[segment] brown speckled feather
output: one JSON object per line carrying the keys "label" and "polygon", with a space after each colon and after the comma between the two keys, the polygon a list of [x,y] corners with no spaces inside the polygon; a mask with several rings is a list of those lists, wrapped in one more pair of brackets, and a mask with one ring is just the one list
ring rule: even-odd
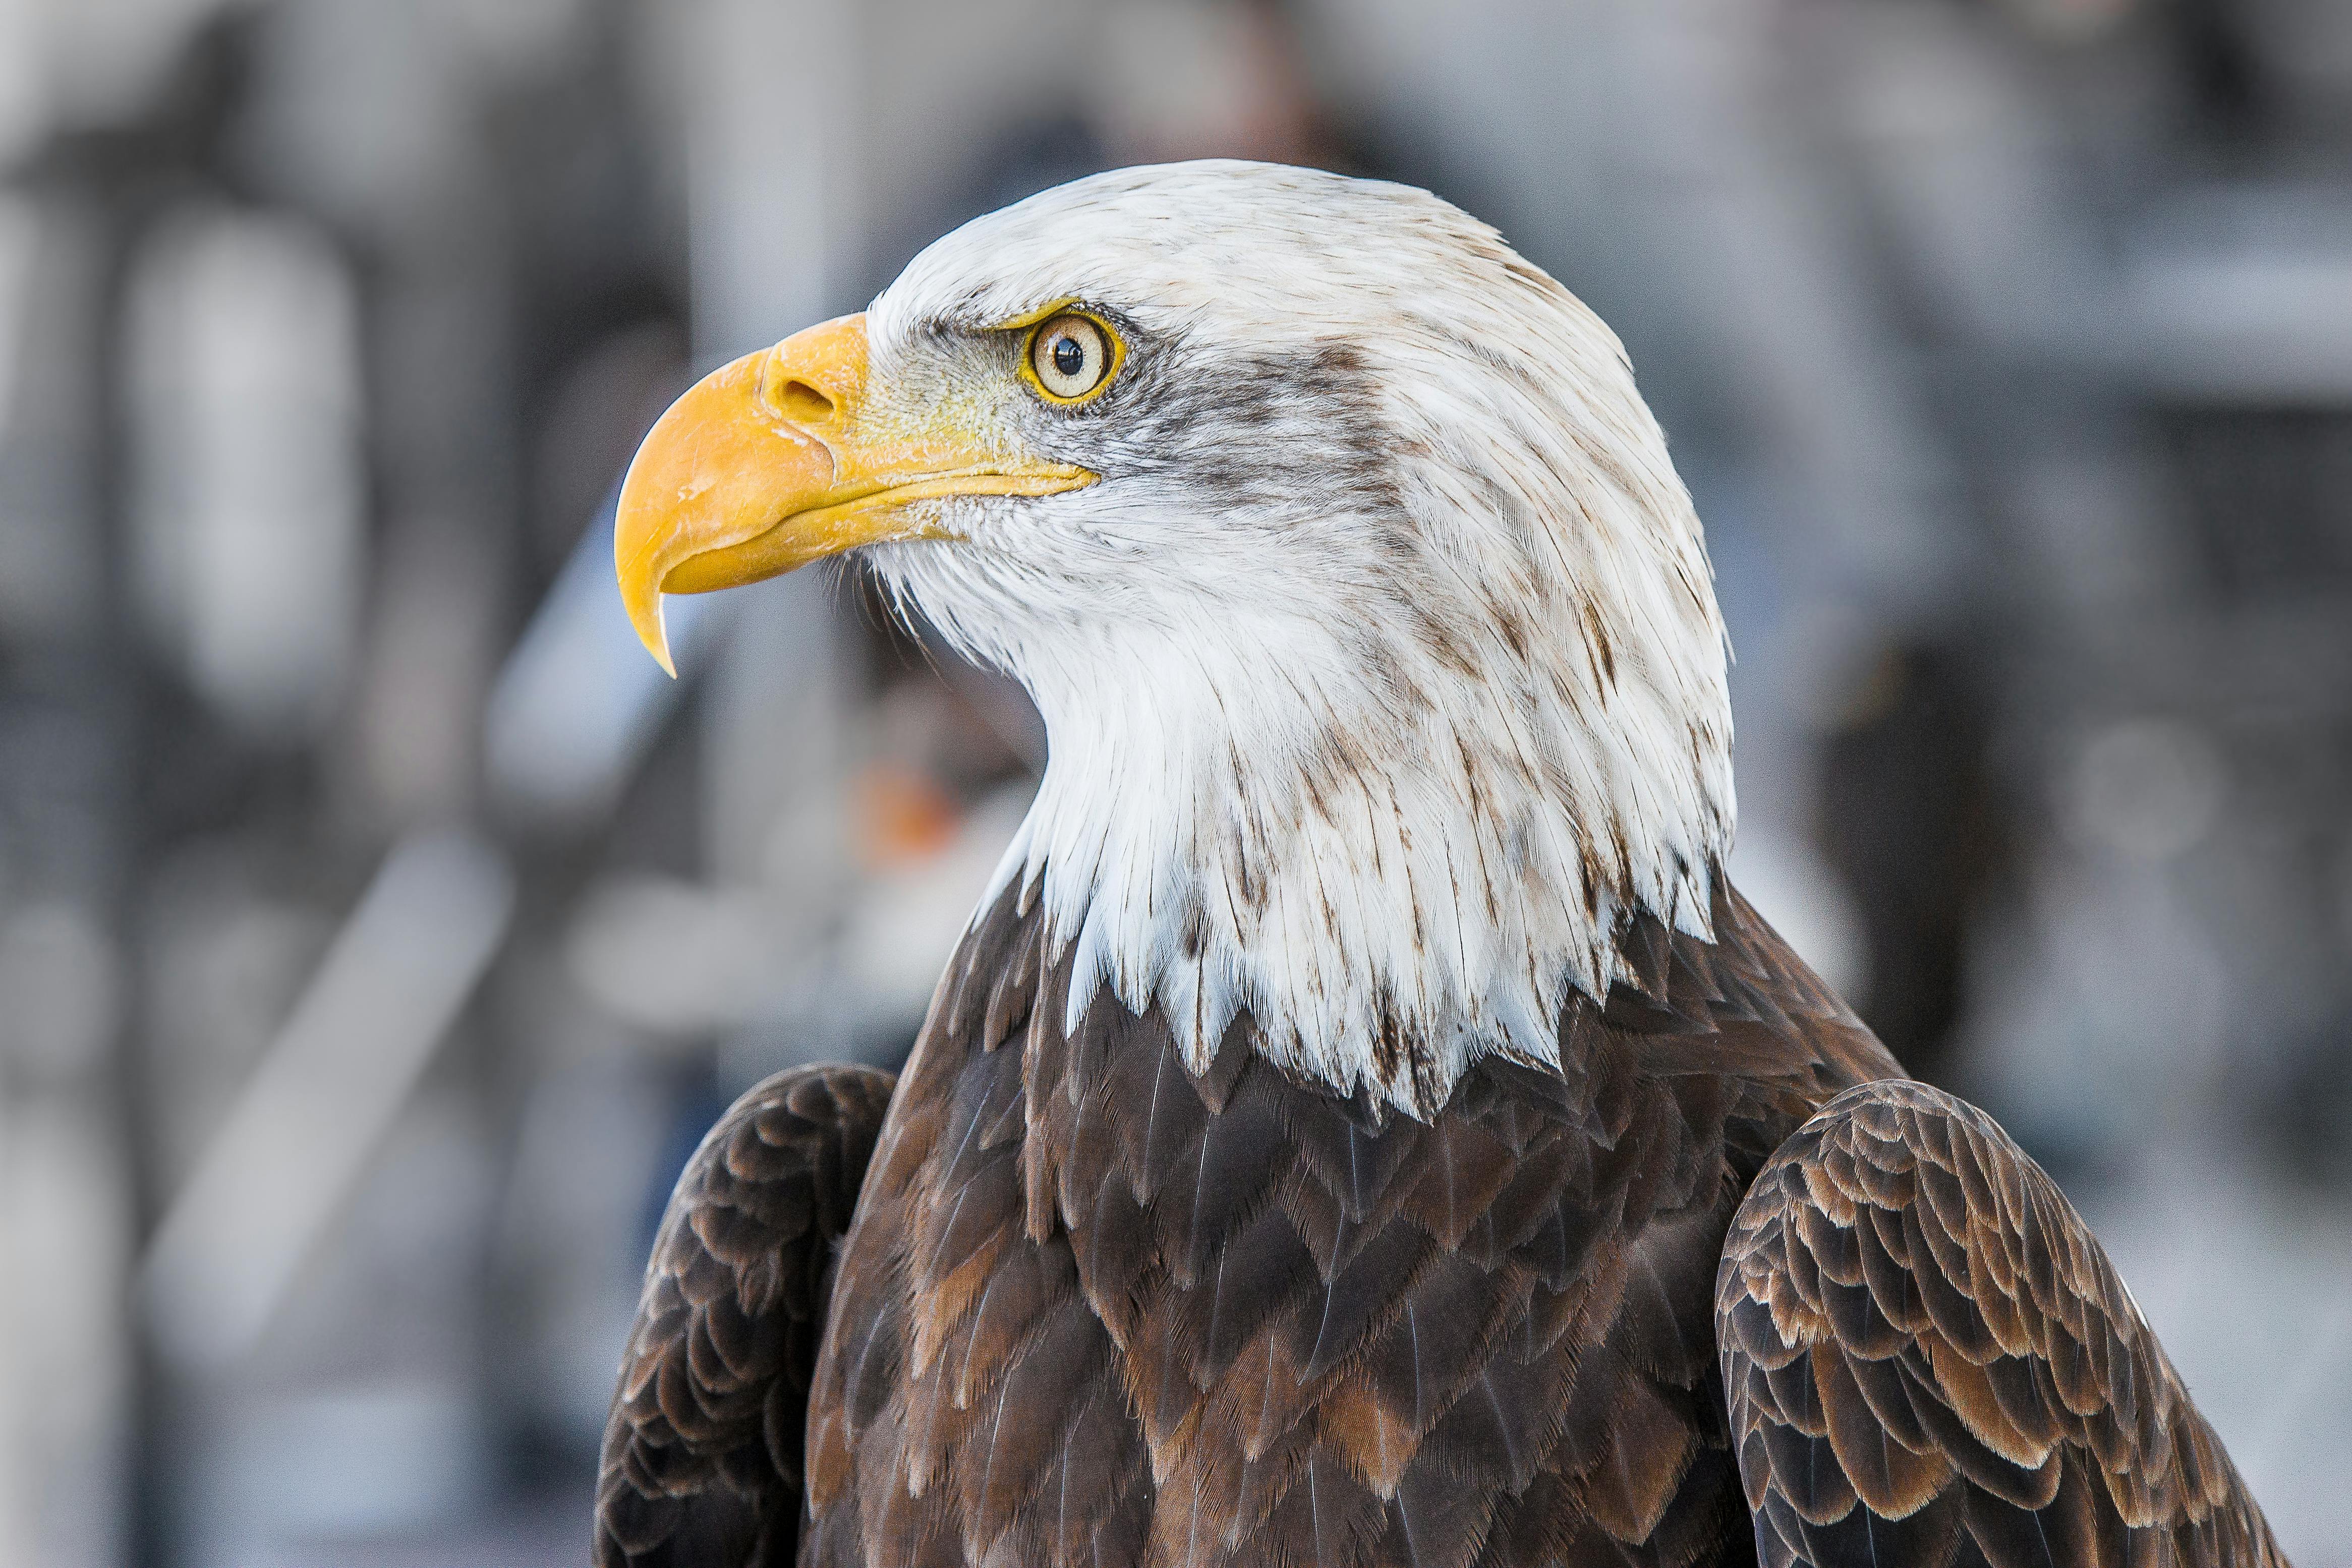
{"label": "brown speckled feather", "polygon": [[707,1136],[680,1176],[656,1242],[604,1441],[593,1559],[598,1568],[770,1568],[793,1561],[802,1511],[801,1465],[809,1382],[824,1320],[835,1244],[845,1230],[890,1097],[891,1076],[866,1068],[830,1067],[793,1070],[770,1078],[740,1098]]}
{"label": "brown speckled feather", "polygon": [[1916,1082],[1882,1082],[1835,1098],[1774,1156],[1738,1210],[1717,1282],[1722,1366],[1759,1557],[1766,1567],[2103,1568],[2160,1563],[2186,1568],[2263,1568],[2284,1563],[2262,1516],[2097,1243],[2051,1180],[1980,1111]]}
{"label": "brown speckled feather", "polygon": [[1568,1009],[1561,1072],[1490,1059],[1471,1071],[1428,1124],[1306,1085],[1268,1066],[1237,1022],[1205,1075],[1186,1072],[1157,1014],[1135,1018],[1104,990],[1067,1039],[1057,1026],[1068,977],[1043,962],[1039,916],[1005,901],[982,917],[953,964],[898,1092],[840,1267],[810,1406],[806,1563],[844,1568],[958,1563],[1097,1568],[1130,1564],[1692,1565],[1748,1561],[1751,1550],[1715,1359],[1711,1286],[1734,1206],[1776,1145],[1840,1088],[1896,1071],[1889,1057],[1734,894],[1722,895],[1713,946],[1651,925],[1634,935],[1639,982]]}

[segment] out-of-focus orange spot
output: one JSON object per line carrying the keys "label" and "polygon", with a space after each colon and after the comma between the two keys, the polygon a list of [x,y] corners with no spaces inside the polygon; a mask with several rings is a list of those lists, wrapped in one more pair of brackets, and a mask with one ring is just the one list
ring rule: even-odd
{"label": "out-of-focus orange spot", "polygon": [[886,870],[915,864],[943,852],[955,838],[963,814],[954,797],[929,774],[898,763],[875,763],[863,769],[852,782],[856,848],[861,861],[870,869]]}

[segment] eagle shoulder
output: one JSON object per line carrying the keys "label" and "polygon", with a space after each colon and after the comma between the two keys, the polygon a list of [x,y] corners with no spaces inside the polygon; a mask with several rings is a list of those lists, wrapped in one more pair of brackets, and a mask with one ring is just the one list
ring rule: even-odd
{"label": "eagle shoulder", "polygon": [[892,1075],[868,1068],[835,1065],[789,1070],[767,1079],[740,1098],[706,1136],[677,1180],[653,1250],[603,1442],[592,1558],[597,1568],[775,1568],[794,1560],[802,1501],[802,1457],[807,1393],[825,1313],[834,1243],[846,1231],[893,1088]]}
{"label": "eagle shoulder", "polygon": [[1926,1084],[1895,1079],[1860,1085],[1833,1098],[1773,1155],[1736,1213],[1717,1279],[1717,1315],[1724,1385],[1760,1562],[1769,1568],[1898,1563],[2087,1565],[2162,1561],[2194,1568],[2273,1568],[2284,1563],[2261,1513],[2096,1240],[2049,1176],[1979,1110]]}

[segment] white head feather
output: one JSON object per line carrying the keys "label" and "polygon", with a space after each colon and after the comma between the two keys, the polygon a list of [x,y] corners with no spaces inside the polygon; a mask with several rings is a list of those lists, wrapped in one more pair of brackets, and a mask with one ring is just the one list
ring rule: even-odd
{"label": "white head feather", "polygon": [[1270,165],[1212,162],[1121,171],[1056,188],[958,229],[919,256],[869,312],[875,395],[922,402],[1004,394],[968,358],[992,330],[1071,300],[1104,314],[1129,340],[1128,361],[1107,394],[1077,412],[1003,402],[1005,446],[1088,467],[1100,482],[1055,497],[936,502],[957,542],[887,545],[870,553],[885,582],[970,652],[1022,679],[1045,717],[1051,756],[1035,803],[990,890],[1043,899],[1055,952],[1075,952],[1067,1027],[1106,983],[1129,1009],[1162,1008],[1198,1071],[1244,1009],[1267,1056],[1295,1071],[1428,1115],[1482,1053],[1556,1063],[1559,1016],[1573,988],[1599,998],[1623,971],[1617,941],[1637,911],[1703,936],[1735,819],[1725,643],[1699,523],[1613,333],[1488,227],[1423,191]]}

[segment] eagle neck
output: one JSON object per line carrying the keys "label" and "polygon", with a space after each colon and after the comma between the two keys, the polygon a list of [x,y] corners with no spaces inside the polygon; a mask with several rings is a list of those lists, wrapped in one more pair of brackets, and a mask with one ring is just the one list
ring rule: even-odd
{"label": "eagle neck", "polygon": [[1137,1015],[1159,1008],[1192,1071],[1205,1072],[1236,1016],[1248,1014],[1255,1048],[1282,1068],[1348,1096],[1362,1092],[1417,1117],[1434,1114],[1468,1067],[1488,1054],[1559,1069],[1562,1013],[1579,995],[1598,1001],[1628,969],[1622,940],[1638,915],[1705,937],[1727,831],[1703,778],[1653,783],[1643,759],[1595,748],[1542,768],[1530,753],[1575,733],[1532,679],[1448,682],[1423,669],[1408,683],[1366,679],[1363,663],[1301,667],[1281,626],[1192,635],[1056,665],[1074,674],[1032,684],[1048,723],[1051,758],[1034,803],[990,890],[1041,910],[1047,956],[1070,975],[1057,1023],[1073,1030],[1105,988]]}

